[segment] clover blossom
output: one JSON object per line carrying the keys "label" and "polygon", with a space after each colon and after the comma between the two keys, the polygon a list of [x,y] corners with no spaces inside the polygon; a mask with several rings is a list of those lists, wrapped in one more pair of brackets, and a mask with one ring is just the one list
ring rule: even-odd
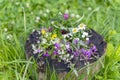
{"label": "clover blossom", "polygon": [[65,13],[63,16],[66,21],[69,17],[69,14]]}

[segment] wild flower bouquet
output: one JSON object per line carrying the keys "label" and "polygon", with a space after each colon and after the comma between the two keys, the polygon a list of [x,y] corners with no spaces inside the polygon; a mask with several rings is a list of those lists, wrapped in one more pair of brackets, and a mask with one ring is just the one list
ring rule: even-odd
{"label": "wild flower bouquet", "polygon": [[[26,48],[26,52],[30,55],[27,56],[34,56],[38,63],[40,72],[41,71],[45,71],[45,67],[49,65],[51,69],[55,69],[57,72],[61,72],[65,71],[70,72],[68,71],[73,70],[75,73],[77,77],[78,75],[76,69],[79,69],[90,63],[92,63],[98,59],[101,55],[100,53],[99,55],[99,51],[101,48],[96,44],[103,42],[103,38],[91,29],[90,29],[83,23],[79,23],[79,20],[73,25],[71,21],[76,20],[68,15],[70,14],[66,14],[66,13],[62,15],[61,15],[59,19],[52,21],[51,22],[51,27],[45,28],[47,27],[43,27],[39,30],[36,30],[31,34],[29,39],[27,42],[26,46],[31,46],[28,48]],[[96,41],[92,40],[94,39],[98,41]],[[103,46],[104,45],[100,46],[103,47]],[[70,23],[71,25],[68,24]],[[98,36],[100,37],[95,37]],[[101,43],[104,44],[106,43]],[[104,52],[103,48],[102,49]],[[96,38],[98,39],[95,39]],[[32,52],[29,52],[30,51]]]}

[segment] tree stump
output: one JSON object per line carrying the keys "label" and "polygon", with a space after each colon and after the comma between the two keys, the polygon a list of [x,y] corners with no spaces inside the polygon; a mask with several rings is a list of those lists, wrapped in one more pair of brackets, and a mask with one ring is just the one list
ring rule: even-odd
{"label": "tree stump", "polygon": [[[58,75],[59,78],[60,76],[60,80],[73,80],[71,79],[75,80],[80,79],[80,77],[76,77],[74,73],[70,70],[71,69],[66,66],[69,64],[65,64],[64,61],[58,62],[57,60],[53,59],[50,57],[47,58],[47,62],[46,59],[43,57],[38,57],[38,54],[33,54],[32,45],[33,44],[37,44],[38,39],[39,40],[38,36],[39,37],[41,36],[38,31],[34,31],[31,35],[30,33],[29,39],[26,42],[25,46],[26,56],[28,60],[30,57],[34,57],[37,62],[39,75],[39,80],[45,80],[45,78],[43,78],[47,75],[45,75],[46,67],[49,65],[51,72],[54,68],[55,70]],[[95,59],[89,60],[89,65],[86,66],[84,63],[85,62],[81,60],[80,62],[80,60],[76,62],[76,66],[75,67],[77,70],[79,76],[81,76],[81,79],[84,80],[88,80],[89,78],[88,74],[92,76],[99,71],[99,70],[102,66],[104,58],[106,46],[106,42],[104,41],[103,37],[93,30],[91,29],[89,32],[90,35],[92,35],[90,38],[90,42],[94,44],[97,48],[98,49],[97,53],[99,54],[98,57],[99,55],[99,59]],[[70,76],[69,78],[67,77],[66,79],[66,76]]]}

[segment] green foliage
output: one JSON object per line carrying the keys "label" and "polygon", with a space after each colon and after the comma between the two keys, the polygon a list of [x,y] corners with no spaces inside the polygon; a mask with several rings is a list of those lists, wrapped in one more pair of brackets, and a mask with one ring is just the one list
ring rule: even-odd
{"label": "green foliage", "polygon": [[[50,22],[52,18],[52,16],[56,16],[57,18],[57,15],[50,13],[48,15],[46,11],[48,9],[53,12],[56,13],[62,12],[63,14],[66,9],[70,11],[70,13],[74,12],[76,16],[78,13],[81,17],[85,17],[79,22],[82,22],[88,25],[88,27],[95,29],[96,31],[102,35],[107,42],[108,43],[106,53],[104,67],[105,68],[101,69],[99,73],[95,75],[94,79],[97,80],[120,80],[120,17],[120,1],[118,0],[58,0],[60,1],[54,0],[16,0],[18,1],[12,0],[0,0],[0,80],[29,80],[31,76],[31,80],[36,80],[38,79],[38,75],[36,70],[37,66],[34,62],[30,60],[26,60],[25,54],[24,45],[27,39],[27,38],[34,28],[35,29],[40,28],[40,26],[46,26],[50,25]],[[50,79],[52,80],[56,80],[57,78],[55,73],[53,73]],[[41,18],[39,22],[35,21],[37,16]],[[28,66],[33,65],[32,68]],[[67,77],[72,77],[69,75],[67,75]],[[44,13],[46,13],[46,18]],[[5,28],[6,29],[8,30],[6,32]]]}

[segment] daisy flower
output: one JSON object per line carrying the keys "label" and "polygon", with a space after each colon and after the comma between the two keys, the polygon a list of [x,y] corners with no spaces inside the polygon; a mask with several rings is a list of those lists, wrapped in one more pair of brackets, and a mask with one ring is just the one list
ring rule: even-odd
{"label": "daisy flower", "polygon": [[74,33],[78,32],[78,29],[77,28],[73,28],[72,31]]}
{"label": "daisy flower", "polygon": [[82,23],[83,24],[81,24],[78,26],[79,30],[85,30],[86,26],[86,25]]}

